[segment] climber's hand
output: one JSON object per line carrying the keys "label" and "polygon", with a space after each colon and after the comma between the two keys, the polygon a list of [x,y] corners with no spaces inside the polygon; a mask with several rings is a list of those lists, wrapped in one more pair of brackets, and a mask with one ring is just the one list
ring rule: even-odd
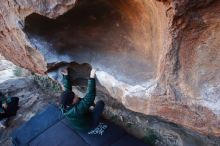
{"label": "climber's hand", "polygon": [[61,68],[61,74],[66,75],[68,75],[68,69],[67,68],[63,68],[62,70]]}
{"label": "climber's hand", "polygon": [[96,73],[96,69],[93,68],[90,73],[90,78],[95,78]]}
{"label": "climber's hand", "polygon": [[4,109],[7,109],[8,107],[7,103],[3,103],[2,106]]}

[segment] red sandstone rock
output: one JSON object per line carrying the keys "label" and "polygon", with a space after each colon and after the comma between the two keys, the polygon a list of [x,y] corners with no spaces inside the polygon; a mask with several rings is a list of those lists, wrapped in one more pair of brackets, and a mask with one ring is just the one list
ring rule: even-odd
{"label": "red sandstone rock", "polygon": [[[7,0],[2,0],[0,7],[0,52],[8,59],[18,65],[39,73],[43,74],[48,68],[47,64],[58,63],[62,61],[83,63],[87,63],[99,69],[97,73],[97,77],[101,85],[106,88],[110,95],[120,101],[128,108],[145,114],[158,116],[196,131],[207,135],[220,136],[220,42],[220,1],[214,0],[199,0],[195,1],[185,0],[135,0],[137,1],[129,0],[125,1],[121,0],[108,0],[106,3],[98,1],[79,0],[76,4],[76,0],[68,0],[61,3],[57,0],[36,1],[22,0],[18,2]],[[67,15],[61,16],[72,8],[74,8]],[[36,13],[40,15],[30,15]]]}

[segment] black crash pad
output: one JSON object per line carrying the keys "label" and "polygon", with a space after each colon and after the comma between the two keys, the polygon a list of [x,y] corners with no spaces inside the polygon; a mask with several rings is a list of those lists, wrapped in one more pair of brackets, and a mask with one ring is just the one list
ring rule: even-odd
{"label": "black crash pad", "polygon": [[11,134],[12,140],[14,146],[148,146],[138,139],[126,133],[123,129],[116,125],[108,121],[104,120],[100,122],[98,126],[88,131],[84,132],[79,132],[71,128],[71,124],[63,117],[58,107],[54,105],[49,105],[46,109],[35,116]]}
{"label": "black crash pad", "polygon": [[63,118],[62,114],[59,109],[56,106],[52,105],[48,105],[46,109],[32,117],[30,121],[27,122],[15,131],[13,132],[11,136],[14,144],[22,146],[27,144],[28,143],[33,139],[39,135],[44,131],[59,121]]}
{"label": "black crash pad", "polygon": [[[84,140],[92,146],[101,146],[110,145],[126,134],[124,130],[118,126],[107,121],[102,120],[97,127],[93,128],[93,129],[86,132],[82,132],[76,131],[77,134],[81,136]],[[69,123],[67,119],[65,119],[61,121],[66,124],[69,128],[71,128],[71,124]]]}
{"label": "black crash pad", "polygon": [[89,146],[89,144],[85,143],[83,139],[76,134],[77,133],[72,132],[72,130],[65,126],[62,122],[58,122],[58,123],[51,127],[36,138],[32,141],[31,141],[29,145],[32,146]]}

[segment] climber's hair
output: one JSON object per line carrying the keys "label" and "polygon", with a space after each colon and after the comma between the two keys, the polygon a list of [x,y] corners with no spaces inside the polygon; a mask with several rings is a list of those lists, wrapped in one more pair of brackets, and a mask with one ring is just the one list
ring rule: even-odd
{"label": "climber's hair", "polygon": [[73,100],[75,96],[75,94],[71,91],[65,91],[61,94],[60,99],[60,103],[63,108],[67,108],[66,107],[71,105]]}

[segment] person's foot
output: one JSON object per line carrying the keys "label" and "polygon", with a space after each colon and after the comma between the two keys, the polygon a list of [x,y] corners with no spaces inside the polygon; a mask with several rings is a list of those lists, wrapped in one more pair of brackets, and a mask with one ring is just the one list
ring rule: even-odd
{"label": "person's foot", "polygon": [[8,123],[8,119],[4,119],[0,121],[0,127],[5,129],[6,127],[7,129]]}

